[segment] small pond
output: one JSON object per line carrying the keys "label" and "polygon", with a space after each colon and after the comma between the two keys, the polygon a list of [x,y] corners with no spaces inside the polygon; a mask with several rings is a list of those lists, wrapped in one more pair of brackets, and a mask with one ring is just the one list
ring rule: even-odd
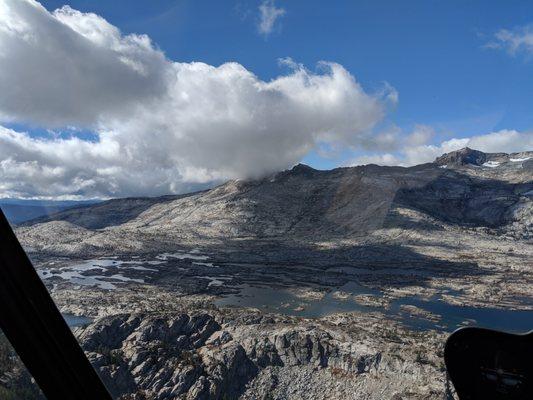
{"label": "small pond", "polygon": [[69,327],[73,328],[86,325],[91,323],[93,319],[83,316],[77,316],[72,314],[64,313],[62,315],[65,320],[69,326]]}

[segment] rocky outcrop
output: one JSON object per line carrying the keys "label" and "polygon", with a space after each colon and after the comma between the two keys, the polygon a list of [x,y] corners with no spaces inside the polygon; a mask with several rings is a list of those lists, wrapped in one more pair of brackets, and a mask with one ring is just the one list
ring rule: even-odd
{"label": "rocky outcrop", "polygon": [[[193,314],[182,314],[173,315],[150,315],[137,314],[106,317],[85,328],[78,330],[77,334],[89,358],[110,390],[116,398],[155,399],[220,399],[247,398],[258,391],[267,394],[273,379],[283,381],[283,371],[300,377],[311,371],[327,371],[332,381],[354,380],[356,376],[373,376],[382,373],[382,352],[364,341],[353,342],[335,332],[315,324],[295,324],[261,318],[220,323],[214,316],[205,313]],[[314,398],[308,393],[302,393],[302,398]],[[264,380],[268,378],[270,382],[265,388]],[[319,392],[319,387],[312,389]]]}
{"label": "rocky outcrop", "polygon": [[486,153],[466,147],[460,150],[444,154],[436,159],[435,162],[438,165],[444,165],[448,166],[457,165],[467,165],[465,164],[477,165],[479,166],[486,162],[490,158],[494,158],[498,156],[507,155],[504,153],[496,153],[489,155]]}

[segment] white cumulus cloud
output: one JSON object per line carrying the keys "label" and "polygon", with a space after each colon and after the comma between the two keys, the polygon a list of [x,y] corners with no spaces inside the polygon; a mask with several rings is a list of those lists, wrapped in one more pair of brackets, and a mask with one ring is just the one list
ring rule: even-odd
{"label": "white cumulus cloud", "polygon": [[350,73],[339,64],[324,62],[314,72],[287,59],[288,72],[270,81],[262,80],[237,62],[213,66],[198,62],[184,63],[171,61],[144,35],[122,35],[118,29],[97,15],[78,11],[66,6],[51,13],[34,0],[0,0],[0,124],[19,123],[45,128],[86,129],[95,133],[96,139],[90,142],[78,138],[36,137],[4,127],[0,129],[0,196],[31,197],[59,197],[63,196],[104,197],[131,195],[152,195],[189,190],[199,185],[230,178],[253,177],[289,167],[319,145],[324,144],[372,148],[389,145],[390,140],[385,137],[382,145],[373,140],[373,129],[384,117],[388,104],[397,102],[397,93],[388,86],[378,93],[367,93]]}
{"label": "white cumulus cloud", "polygon": [[4,120],[17,120],[49,126],[77,125],[92,126],[109,117],[128,116],[136,105],[160,100],[165,96],[168,83],[172,76],[172,66],[160,51],[154,48],[148,37],[136,35],[122,36],[118,29],[95,14],[83,14],[66,6],[51,14],[38,3],[28,0],[0,0],[0,114]]}

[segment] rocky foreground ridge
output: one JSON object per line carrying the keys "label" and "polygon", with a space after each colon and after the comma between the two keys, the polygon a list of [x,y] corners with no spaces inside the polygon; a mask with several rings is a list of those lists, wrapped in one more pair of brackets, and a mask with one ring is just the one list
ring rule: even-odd
{"label": "rocky foreground ridge", "polygon": [[[168,399],[190,400],[231,399],[441,399],[453,398],[445,377],[442,359],[443,343],[442,335],[405,331],[393,324],[385,326],[372,317],[336,316],[319,320],[305,321],[287,317],[246,312],[234,313],[196,310],[187,312],[120,314],[103,318],[86,327],[75,329],[76,334],[89,359],[116,400],[145,400]],[[0,395],[18,399],[44,399],[23,367],[13,361],[9,371],[4,364],[0,364]]]}
{"label": "rocky foreground ridge", "polygon": [[[76,332],[90,359],[116,398],[179,399],[233,399],[303,398],[307,399],[350,398],[380,399],[385,398],[436,398],[445,396],[445,384],[442,372],[442,363],[434,349],[430,350],[418,342],[416,336],[400,339],[404,344],[401,354],[392,351],[400,337],[391,330],[388,344],[371,337],[363,330],[349,334],[336,326],[343,320],[298,322],[287,318],[244,313],[238,317],[216,316],[205,313],[190,314],[182,313],[171,315],[154,315],[132,314],[107,317],[88,327]],[[410,376],[402,376],[408,370]],[[416,382],[416,390],[410,387]]]}

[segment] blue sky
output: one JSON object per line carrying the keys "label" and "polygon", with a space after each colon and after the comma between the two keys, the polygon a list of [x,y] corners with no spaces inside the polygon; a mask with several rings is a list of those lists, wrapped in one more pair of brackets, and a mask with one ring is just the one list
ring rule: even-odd
{"label": "blue sky", "polygon": [[384,80],[400,92],[400,103],[391,118],[402,127],[420,123],[433,125],[461,136],[501,129],[530,129],[533,125],[532,100],[533,86],[531,60],[526,56],[508,54],[483,47],[499,29],[525,25],[533,22],[533,4],[528,1],[498,2],[476,1],[337,1],[333,3],[320,1],[278,1],[276,5],[287,10],[274,32],[266,39],[256,32],[258,1],[187,1],[179,0],[151,2],[126,0],[98,1],[43,1],[50,11],[67,3],[77,10],[98,13],[126,33],[146,33],[174,61],[201,61],[214,65],[235,60],[267,81],[281,73],[277,60],[288,56],[311,68],[320,60],[336,61],[350,71],[367,90],[379,87]]}
{"label": "blue sky", "polygon": [[[533,3],[526,1],[500,2],[474,1],[280,1],[196,1],[182,0],[132,1],[45,0],[41,3],[50,13],[67,3],[72,9],[100,16],[119,29],[122,35],[147,34],[169,61],[182,63],[201,62],[216,67],[228,62],[236,62],[263,82],[291,74],[291,69],[278,61],[288,57],[318,76],[323,72],[315,66],[322,60],[338,63],[360,84],[365,95],[377,97],[388,89],[398,94],[398,102],[383,103],[383,117],[375,119],[375,132],[395,132],[397,144],[388,146],[368,146],[342,139],[340,143],[322,143],[323,137],[297,153],[302,160],[319,169],[365,162],[411,164],[429,160],[437,153],[463,144],[485,146],[484,135],[505,131],[483,149],[491,150],[503,142],[500,136],[507,135],[507,143],[515,141],[514,146],[503,146],[502,151],[517,150],[516,141],[525,140],[530,144],[533,119],[531,108],[533,53]],[[12,130],[29,132],[30,137],[50,137],[49,115],[44,121],[18,114],[1,125]],[[77,136],[86,141],[99,141],[98,129],[73,118],[75,129],[53,126],[56,137]],[[260,31],[262,5],[279,12],[266,33]],[[409,155],[408,143],[426,146],[435,146],[426,157],[418,158]],[[501,40],[503,30],[522,42],[513,49],[510,41]],[[206,176],[212,176],[209,165],[193,166],[207,171]],[[412,136],[421,129],[423,138],[414,140]],[[470,142],[456,140],[470,137],[479,138]],[[324,152],[329,147],[336,148],[334,152]],[[221,176],[238,176],[224,172]]]}

